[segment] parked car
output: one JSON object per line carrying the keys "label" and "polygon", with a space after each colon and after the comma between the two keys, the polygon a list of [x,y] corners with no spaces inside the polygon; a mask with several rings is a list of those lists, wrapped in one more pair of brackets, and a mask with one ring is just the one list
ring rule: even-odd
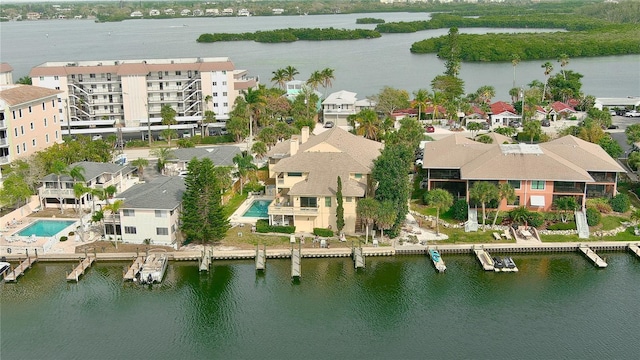
{"label": "parked car", "polygon": [[426,132],[429,133],[434,133],[435,131],[435,130],[434,126],[431,125],[427,125],[425,128]]}
{"label": "parked car", "polygon": [[334,127],[334,123],[331,121],[326,121],[324,124],[324,128],[332,128]]}
{"label": "parked car", "polygon": [[607,129],[611,130],[614,129],[619,129],[619,126],[617,125],[611,124],[613,125],[609,125]]}
{"label": "parked car", "polygon": [[636,110],[633,110],[626,112],[624,116],[627,117],[640,117],[640,112],[639,112]]}
{"label": "parked car", "polygon": [[613,116],[617,115],[616,111],[614,110],[610,110],[609,112],[611,116]]}
{"label": "parked car", "polygon": [[620,116],[624,116],[626,114],[627,110],[625,109],[616,109],[616,111],[615,109],[616,115]]}
{"label": "parked car", "polygon": [[522,126],[519,120],[512,120],[509,122],[509,126],[512,127],[517,128]]}
{"label": "parked car", "polygon": [[490,125],[488,122],[485,122],[481,123],[481,126],[482,130],[489,130],[491,126]]}
{"label": "parked car", "polygon": [[550,120],[546,119],[545,119],[541,121],[541,126],[546,127],[550,127]]}
{"label": "parked car", "polygon": [[100,140],[104,139],[103,138],[103,136],[99,134],[95,135],[92,138],[93,141]]}

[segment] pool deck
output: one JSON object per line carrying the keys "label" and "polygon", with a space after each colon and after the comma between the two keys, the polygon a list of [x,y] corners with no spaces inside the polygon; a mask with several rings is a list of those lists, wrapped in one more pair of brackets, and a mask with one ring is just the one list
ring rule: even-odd
{"label": "pool deck", "polygon": [[262,218],[252,217],[244,217],[243,215],[250,207],[253,202],[259,200],[274,201],[274,196],[258,195],[250,195],[238,208],[230,217],[229,220],[232,226],[240,224],[255,224],[257,220]]}

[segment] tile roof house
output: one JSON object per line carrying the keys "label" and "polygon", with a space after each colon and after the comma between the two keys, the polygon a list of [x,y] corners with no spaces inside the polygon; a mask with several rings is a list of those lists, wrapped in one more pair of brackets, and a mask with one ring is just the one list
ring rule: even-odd
{"label": "tile roof house", "polygon": [[[43,207],[60,207],[60,200],[65,207],[75,207],[77,200],[74,193],[74,183],[82,183],[86,187],[94,189],[106,188],[112,185],[116,187],[118,193],[127,189],[133,184],[134,180],[131,175],[134,169],[130,167],[112,163],[104,163],[83,161],[69,165],[67,169],[72,169],[77,166],[81,166],[84,170],[83,174],[85,181],[75,180],[66,174],[61,175],[59,180],[57,174],[49,174],[40,180],[41,186],[38,190],[41,204]],[[93,198],[91,194],[84,194],[79,200],[83,208],[89,207]]]}
{"label": "tile roof house", "polygon": [[517,114],[517,113],[513,106],[509,104],[502,101],[498,101],[490,105],[490,121],[492,126],[507,126],[511,120],[521,120],[521,116]]}
{"label": "tile roof house", "polygon": [[574,108],[565,103],[557,101],[550,105],[548,113],[552,120],[558,120],[562,118],[567,118],[573,115],[577,112]]}
{"label": "tile roof house", "polygon": [[587,142],[572,136],[567,136],[544,143],[536,144],[506,144],[501,141],[495,141],[491,144],[478,143],[459,134],[455,134],[443,139],[425,144],[423,167],[426,171],[427,189],[443,188],[449,191],[455,196],[469,201],[468,190],[476,181],[488,181],[496,184],[509,182],[515,190],[518,198],[514,203],[508,204],[503,200],[499,205],[499,209],[504,210],[517,206],[524,206],[534,209],[547,210],[551,209],[553,200],[559,197],[572,196],[584,207],[588,197],[610,197],[616,194],[618,173],[625,173],[624,169],[598,145]]}
{"label": "tile roof house", "polygon": [[345,225],[343,232],[353,234],[356,230],[356,202],[365,195],[374,160],[378,157],[383,146],[382,144],[350,133],[338,127],[334,128],[314,136],[309,136],[308,129],[299,136],[279,144],[268,153],[270,178],[274,180],[276,198],[268,208],[269,220],[271,224],[288,224],[296,226],[296,231],[312,232],[314,228],[329,228],[336,229],[336,201],[337,177],[341,176]]}
{"label": "tile roof house", "polygon": [[[150,239],[150,244],[174,246],[177,250],[179,239],[179,222],[182,205],[182,197],[186,187],[183,179],[179,177],[160,177],[148,183],[138,184],[116,196],[115,200],[122,200],[123,204],[116,219],[116,233],[124,243],[143,244],[145,239]],[[114,230],[111,221],[105,220],[105,234],[113,236]]]}

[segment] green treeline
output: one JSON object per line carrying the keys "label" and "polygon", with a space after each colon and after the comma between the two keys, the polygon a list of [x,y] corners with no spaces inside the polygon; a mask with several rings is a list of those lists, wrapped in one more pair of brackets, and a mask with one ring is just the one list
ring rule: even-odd
{"label": "green treeline", "polygon": [[381,24],[385,23],[385,20],[376,18],[367,17],[365,18],[359,18],[356,20],[356,24]]}
{"label": "green treeline", "polygon": [[[586,32],[525,33],[517,34],[485,34],[481,35],[465,34],[460,34],[458,38],[460,57],[462,61],[511,61],[516,54],[521,60],[555,59],[560,54],[565,54],[572,58],[617,55],[640,54],[640,28],[634,25],[617,25]],[[437,38],[426,39],[412,44],[411,53],[435,53],[441,58],[447,58],[447,36],[442,36]]]}
{"label": "green treeline", "polygon": [[290,28],[267,31],[259,31],[252,33],[243,33],[235,34],[227,33],[205,34],[200,35],[196,42],[240,41],[252,41],[264,43],[273,43],[292,42],[300,40],[312,41],[329,40],[348,40],[378,38],[382,35],[375,30],[357,29],[352,30],[329,28],[309,28],[295,29]]}
{"label": "green treeline", "polygon": [[381,33],[408,33],[426,30],[455,27],[462,28],[480,27],[499,28],[553,28],[564,29],[572,31],[590,30],[613,24],[609,22],[586,17],[566,16],[557,15],[551,16],[547,14],[529,15],[525,17],[497,15],[475,18],[446,14],[434,14],[431,20],[423,21],[387,23],[377,25],[375,30]]}

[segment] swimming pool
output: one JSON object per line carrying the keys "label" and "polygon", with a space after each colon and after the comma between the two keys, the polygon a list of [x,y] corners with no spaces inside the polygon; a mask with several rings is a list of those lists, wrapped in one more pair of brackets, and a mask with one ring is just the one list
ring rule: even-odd
{"label": "swimming pool", "polygon": [[254,200],[249,208],[243,215],[243,217],[266,218],[268,218],[268,207],[272,200]]}
{"label": "swimming pool", "polygon": [[46,237],[53,236],[57,234],[64,229],[70,226],[76,222],[75,220],[37,220],[28,226],[17,233],[18,236],[29,236],[34,235],[40,237]]}

